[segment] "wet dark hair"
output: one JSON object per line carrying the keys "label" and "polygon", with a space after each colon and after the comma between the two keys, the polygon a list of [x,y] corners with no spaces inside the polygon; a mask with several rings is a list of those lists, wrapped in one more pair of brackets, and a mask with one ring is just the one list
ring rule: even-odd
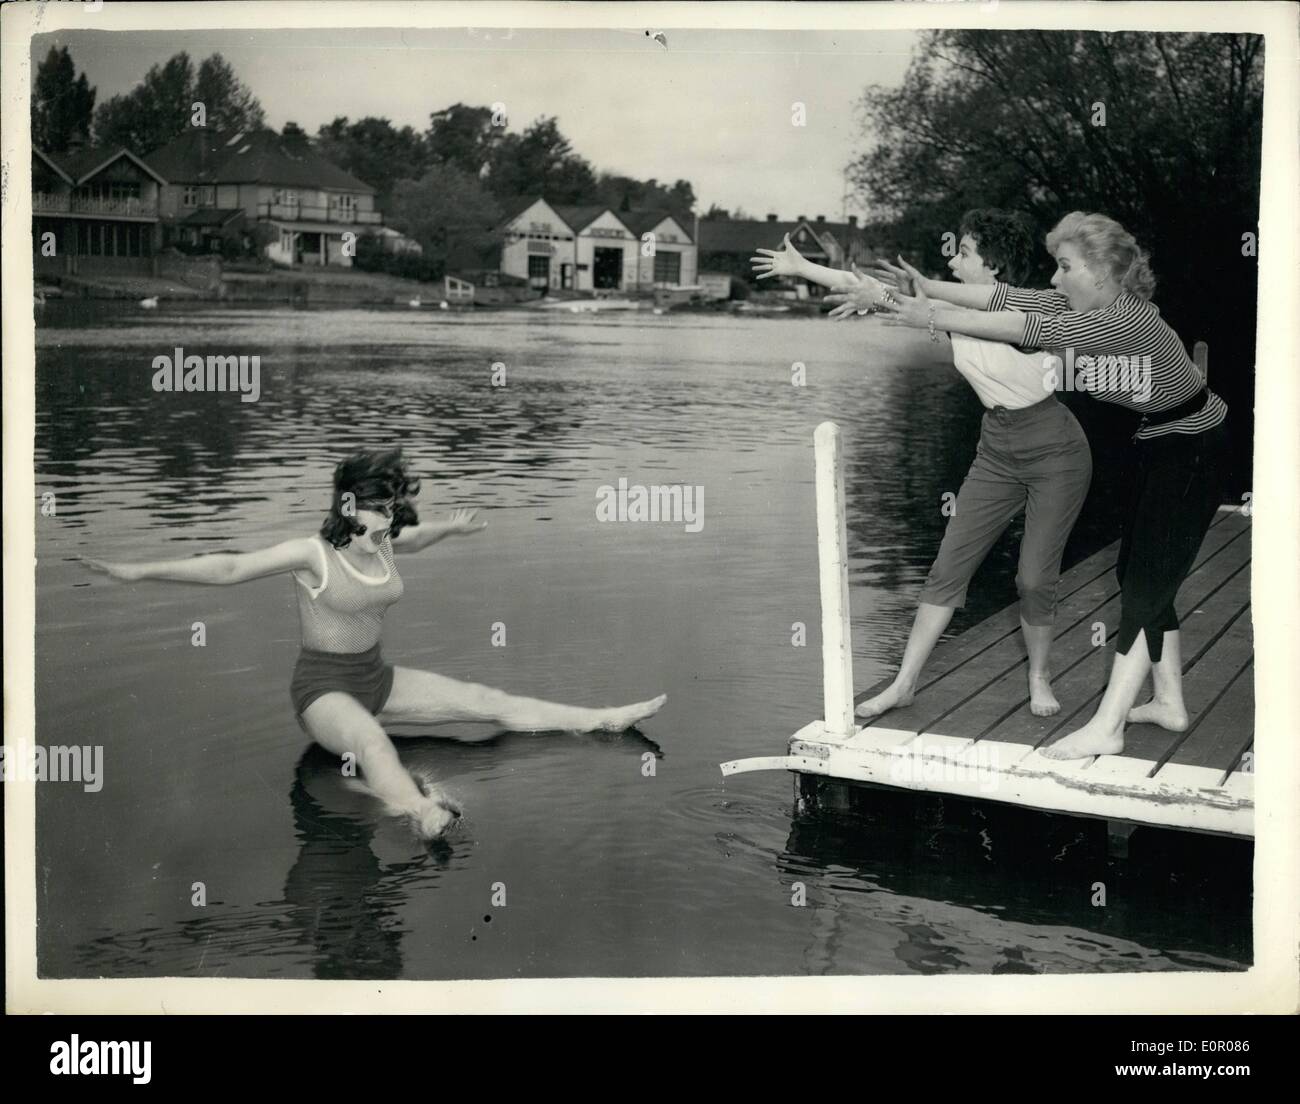
{"label": "wet dark hair", "polygon": [[[418,516],[411,500],[419,491],[419,480],[409,475],[400,448],[386,451],[370,450],[355,453],[336,466],[333,477],[333,495],[329,512],[319,534],[336,548],[346,547],[354,536],[363,536],[367,528],[356,519],[354,511],[392,502],[391,537],[396,538],[403,528],[418,523]],[[353,496],[348,514],[343,509],[345,493]]]}
{"label": "wet dark hair", "polygon": [[959,237],[969,235],[975,243],[981,257],[990,268],[997,268],[997,281],[1019,286],[1028,278],[1034,251],[1034,242],[1027,220],[1018,213],[996,208],[968,210],[962,217],[959,228]]}

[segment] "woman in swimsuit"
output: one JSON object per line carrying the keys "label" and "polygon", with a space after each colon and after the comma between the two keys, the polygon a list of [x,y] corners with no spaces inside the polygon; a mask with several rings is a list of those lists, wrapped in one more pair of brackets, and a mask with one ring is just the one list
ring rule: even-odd
{"label": "woman in swimsuit", "polygon": [[[1155,282],[1146,253],[1118,222],[1098,213],[1071,212],[1047,235],[1045,244],[1057,263],[1051,291],[947,284],[929,280],[908,267],[915,293],[882,304],[896,325],[945,330],[985,339],[1069,352],[1080,370],[1073,384],[1099,400],[1121,405],[1142,415],[1135,435],[1131,497],[1116,565],[1121,591],[1121,616],[1112,671],[1096,713],[1085,725],[1043,749],[1047,757],[1064,759],[1121,753],[1126,722],[1149,722],[1178,733],[1189,724],[1181,683],[1181,641],[1174,601],[1222,500],[1227,459],[1226,403],[1209,390],[1178,335],[1164,322],[1151,298]],[[1140,706],[1135,704],[1149,672],[1153,680],[1153,698]],[[852,294],[864,306],[875,302],[876,288]]]}
{"label": "woman in swimsuit", "polygon": [[[956,609],[964,605],[970,579],[1015,516],[1026,512],[1016,582],[1020,600],[1020,621],[1027,652],[1027,700],[1034,715],[1051,716],[1061,709],[1051,687],[1050,657],[1057,587],[1065,544],[1087,495],[1092,473],[1091,452],[1082,428],[1046,382],[1042,353],[1029,354],[1004,343],[952,336],[953,365],[968,380],[985,408],[976,456],[962,484],[937,556],[928,576],[899,669],[890,686],[858,707],[857,716],[868,719],[911,703],[922,669]],[[961,220],[959,250],[948,266],[961,285],[988,287],[1024,277],[1033,243],[1021,220],[1007,211],[983,209],[967,212]],[[797,275],[837,290],[827,301],[841,303],[831,314],[836,319],[871,310],[889,292],[872,277],[813,265],[795,251],[787,234],[784,251],[760,250],[754,261],[760,277],[782,274]],[[846,303],[850,291],[864,300],[856,304]]]}
{"label": "woman in swimsuit", "polygon": [[302,650],[289,688],[299,723],[322,747],[359,765],[369,790],[384,802],[390,814],[407,817],[421,838],[436,839],[461,813],[455,803],[405,770],[381,722],[489,722],[516,731],[623,731],[659,711],[667,696],[618,708],[585,708],[523,697],[433,673],[384,663],[380,648],[383,616],[404,591],[393,553],[418,552],[447,537],[474,533],[485,527],[471,510],[455,510],[444,523],[419,523],[413,500],[420,483],[408,475],[400,450],[358,453],[335,468],[332,506],[318,536],[297,538],[255,552],[209,554],[186,559],[127,564],[84,559],[88,567],[125,581],[156,579],[224,585],[290,572],[295,580],[302,630]]}

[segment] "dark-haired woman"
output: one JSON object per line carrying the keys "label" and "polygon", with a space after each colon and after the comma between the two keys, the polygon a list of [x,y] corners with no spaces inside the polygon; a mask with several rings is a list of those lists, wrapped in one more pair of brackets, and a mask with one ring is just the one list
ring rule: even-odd
{"label": "dark-haired woman", "polygon": [[[1097,399],[1122,405],[1143,415],[1137,431],[1131,507],[1125,522],[1116,567],[1121,589],[1121,617],[1112,672],[1098,709],[1088,723],[1044,749],[1044,756],[1064,759],[1121,753],[1126,722],[1150,722],[1180,732],[1189,724],[1181,683],[1181,642],[1174,602],[1222,499],[1227,452],[1226,403],[1207,387],[1177,334],[1164,321],[1150,299],[1155,285],[1146,253],[1120,224],[1102,214],[1071,212],[1047,236],[1045,244],[1057,263],[1050,292],[1002,286],[994,288],[956,287],[914,277],[916,295],[881,304],[896,325],[952,331],[977,337],[1068,352],[1077,365],[1087,357],[1088,365],[1072,383]],[[1153,699],[1134,706],[1149,671],[1153,680]]]}
{"label": "dark-haired woman", "polygon": [[[1050,658],[1058,581],[1065,544],[1087,495],[1092,473],[1091,451],[1080,424],[1045,383],[1042,353],[1026,353],[1003,343],[952,336],[953,365],[968,380],[985,408],[976,456],[960,488],[937,555],[925,583],[898,672],[889,686],[857,707],[857,716],[866,720],[911,703],[924,665],[953,615],[964,604],[971,579],[1005,529],[1022,510],[1025,514],[1016,581],[1020,602],[1020,622],[1028,656],[1027,691],[1032,714],[1050,716],[1061,709],[1051,685]],[[960,285],[985,286],[1024,277],[1033,242],[1019,216],[997,209],[976,209],[962,216],[958,251],[948,265]],[[784,251],[763,250],[753,260],[760,275],[789,274],[820,282],[836,290],[826,301],[840,303],[831,315],[838,320],[863,309],[845,302],[851,289],[872,303],[886,291],[873,277],[813,265],[796,253],[787,236]],[[899,273],[904,291],[908,286],[907,273]]]}
{"label": "dark-haired woman", "polygon": [[310,736],[333,754],[354,756],[368,787],[394,814],[408,817],[420,836],[429,840],[440,835],[461,811],[436,788],[417,780],[403,767],[380,720],[428,723],[487,722],[518,731],[621,731],[656,713],[666,696],[619,708],[584,708],[511,695],[495,689],[384,662],[379,645],[384,614],[404,593],[393,553],[419,552],[450,536],[471,534],[485,528],[472,510],[456,510],[442,523],[419,523],[413,501],[419,482],[409,476],[399,450],[356,453],[335,468],[332,506],[318,536],[292,539],[256,552],[210,554],[187,559],[128,564],[83,560],[91,568],[124,580],[158,579],[224,585],[290,572],[295,580],[302,631],[302,649],[290,687],[298,721]]}

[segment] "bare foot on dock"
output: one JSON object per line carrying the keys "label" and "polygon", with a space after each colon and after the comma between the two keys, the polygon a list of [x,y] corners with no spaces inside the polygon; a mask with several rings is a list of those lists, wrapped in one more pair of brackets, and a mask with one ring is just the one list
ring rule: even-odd
{"label": "bare foot on dock", "polygon": [[595,728],[608,732],[619,732],[627,729],[657,713],[667,700],[667,694],[661,694],[656,698],[622,707],[598,711],[599,720]]}
{"label": "bare foot on dock", "polygon": [[1052,716],[1059,712],[1061,706],[1051,687],[1050,675],[1045,674],[1029,673],[1030,708],[1033,715],[1041,717]]}
{"label": "bare foot on dock", "polygon": [[1044,757],[1055,759],[1070,759],[1119,754],[1123,751],[1124,745],[1123,725],[1111,728],[1097,722],[1095,718],[1090,723],[1041,750]]}
{"label": "bare foot on dock", "polygon": [[1129,711],[1127,719],[1129,723],[1151,723],[1173,732],[1182,732],[1187,728],[1188,716],[1185,707],[1179,704],[1163,702],[1154,698],[1146,703],[1134,707]]}
{"label": "bare foot on dock", "polygon": [[869,719],[876,717],[891,709],[904,707],[912,703],[914,695],[910,689],[903,689],[892,685],[885,690],[857,706],[855,714],[858,718]]}

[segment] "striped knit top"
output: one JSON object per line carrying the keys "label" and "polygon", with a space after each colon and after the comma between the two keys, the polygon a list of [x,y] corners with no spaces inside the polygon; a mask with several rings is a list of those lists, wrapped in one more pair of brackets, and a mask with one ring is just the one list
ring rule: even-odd
{"label": "striped knit top", "polygon": [[[999,283],[990,300],[988,311],[1013,310],[1027,313],[1023,346],[1069,351],[1074,375],[1065,385],[1087,392],[1098,400],[1115,403],[1148,416],[1173,408],[1197,395],[1206,384],[1178,336],[1160,316],[1159,309],[1149,301],[1124,291],[1111,305],[1089,312],[1070,311],[1066,297],[1060,292],[1015,288]],[[1136,439],[1149,439],[1174,433],[1195,434],[1212,428],[1225,421],[1227,404],[1211,390],[1201,410],[1167,424],[1140,427]],[[1071,367],[1069,360],[1062,363],[1067,374]]]}
{"label": "striped knit top", "polygon": [[312,586],[295,571],[293,576],[297,583],[303,647],[310,650],[340,654],[354,654],[367,651],[379,643],[385,611],[403,595],[404,587],[396,566],[390,540],[385,536],[373,560],[385,570],[378,576],[364,575],[338,550],[322,538],[313,538],[322,552],[318,570],[320,585]]}

